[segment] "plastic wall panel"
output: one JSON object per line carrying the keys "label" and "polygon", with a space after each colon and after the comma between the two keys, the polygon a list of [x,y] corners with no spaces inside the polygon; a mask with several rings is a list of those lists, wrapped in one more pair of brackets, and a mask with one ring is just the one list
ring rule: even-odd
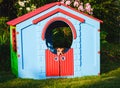
{"label": "plastic wall panel", "polygon": [[81,43],[82,49],[81,47],[82,55],[82,72],[81,70],[83,76],[84,75],[97,75],[98,74],[98,70],[99,68],[97,64],[95,63],[99,63],[101,62],[97,62],[97,58],[98,59],[100,58],[96,57],[97,55],[97,51],[98,53],[97,48],[100,47],[96,44],[99,44],[96,42],[99,42],[95,40],[99,39],[97,37],[96,31],[98,31],[93,27],[87,24],[82,24],[81,27],[82,27],[81,38],[82,39]]}

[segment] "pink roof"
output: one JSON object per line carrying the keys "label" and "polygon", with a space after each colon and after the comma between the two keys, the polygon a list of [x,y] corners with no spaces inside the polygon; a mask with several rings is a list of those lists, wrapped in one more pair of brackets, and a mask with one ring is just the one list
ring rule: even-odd
{"label": "pink roof", "polygon": [[79,13],[89,17],[90,18],[91,18],[99,22],[104,22],[94,17],[79,11],[78,11],[71,7],[64,5],[66,4],[62,4],[59,2],[53,2],[55,3],[51,3],[43,6],[35,10],[24,15],[12,20],[6,23],[9,25],[12,25],[13,26],[28,19],[42,12],[47,10],[52,7],[58,5],[62,5],[77,12],[79,12]]}

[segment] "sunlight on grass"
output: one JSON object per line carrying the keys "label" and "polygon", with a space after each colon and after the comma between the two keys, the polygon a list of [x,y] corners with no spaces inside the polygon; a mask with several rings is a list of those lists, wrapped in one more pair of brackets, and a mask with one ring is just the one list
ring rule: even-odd
{"label": "sunlight on grass", "polygon": [[120,68],[117,69],[109,72],[110,73],[103,74],[100,76],[89,76],[77,78],[68,78],[70,79],[65,78],[55,79],[39,80],[27,79],[23,79],[17,78],[12,75],[7,73],[8,74],[4,73],[5,74],[1,73],[0,76],[0,86],[2,86],[2,88],[14,88],[12,87],[17,88],[120,88]]}

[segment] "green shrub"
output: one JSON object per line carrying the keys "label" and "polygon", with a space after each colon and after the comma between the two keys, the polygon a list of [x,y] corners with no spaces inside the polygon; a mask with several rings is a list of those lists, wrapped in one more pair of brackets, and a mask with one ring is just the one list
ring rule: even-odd
{"label": "green shrub", "polygon": [[6,21],[8,21],[8,18],[6,17],[0,17],[0,45],[3,45],[9,43],[9,32],[8,27],[10,26],[7,26]]}
{"label": "green shrub", "polygon": [[101,31],[100,36],[100,40],[102,45],[106,44],[107,43],[108,43],[106,39],[106,38],[108,34],[107,32],[103,31]]}
{"label": "green shrub", "polygon": [[56,28],[52,30],[52,36],[53,46],[54,48],[61,47],[70,48],[72,43],[72,38],[73,40],[72,36],[73,38],[72,33],[72,32],[70,28],[71,27],[58,27],[60,28]]}
{"label": "green shrub", "polygon": [[101,47],[101,72],[103,73],[108,72],[117,68],[120,67],[120,44],[116,44],[104,43],[106,44],[102,44]]}
{"label": "green shrub", "polygon": [[8,21],[8,18],[6,17],[0,17],[0,70],[9,70],[10,68],[10,54],[9,41],[9,37],[10,39],[9,34],[9,29],[8,31],[9,26],[7,26],[6,21]]}

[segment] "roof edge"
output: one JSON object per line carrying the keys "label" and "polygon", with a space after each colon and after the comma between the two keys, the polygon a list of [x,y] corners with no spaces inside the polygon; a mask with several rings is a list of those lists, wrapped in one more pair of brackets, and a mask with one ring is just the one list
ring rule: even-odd
{"label": "roof edge", "polygon": [[60,12],[69,16],[81,22],[82,22],[86,21],[82,18],[75,15],[64,10],[59,8],[56,9],[42,16],[37,18],[34,20],[33,19],[33,24],[36,24],[41,21],[44,20],[44,19],[49,17],[50,16],[54,15],[56,13]]}
{"label": "roof edge", "polygon": [[84,15],[99,22],[102,23],[103,23],[103,21],[92,16],[85,13],[79,11],[71,7],[59,2],[52,2],[54,3],[50,3],[40,7],[36,9],[35,10],[21,16],[12,20],[7,22],[8,25],[15,26],[15,25],[28,19],[31,17],[32,17],[42,12],[43,12],[48,9],[54,6],[59,5],[60,6],[61,5],[66,7],[74,11]]}
{"label": "roof edge", "polygon": [[62,5],[58,2],[52,2],[54,3],[50,3],[40,7],[34,10],[23,15],[18,17],[19,18],[16,18],[7,22],[8,25],[15,26],[15,25],[28,19],[31,17],[32,17],[42,12],[43,12],[48,9],[52,7],[58,5]]}
{"label": "roof edge", "polygon": [[97,21],[101,23],[103,23],[103,21],[95,17],[85,13],[75,9],[76,8],[73,8],[62,3],[60,4],[72,10],[74,10],[74,11],[86,16]]}

